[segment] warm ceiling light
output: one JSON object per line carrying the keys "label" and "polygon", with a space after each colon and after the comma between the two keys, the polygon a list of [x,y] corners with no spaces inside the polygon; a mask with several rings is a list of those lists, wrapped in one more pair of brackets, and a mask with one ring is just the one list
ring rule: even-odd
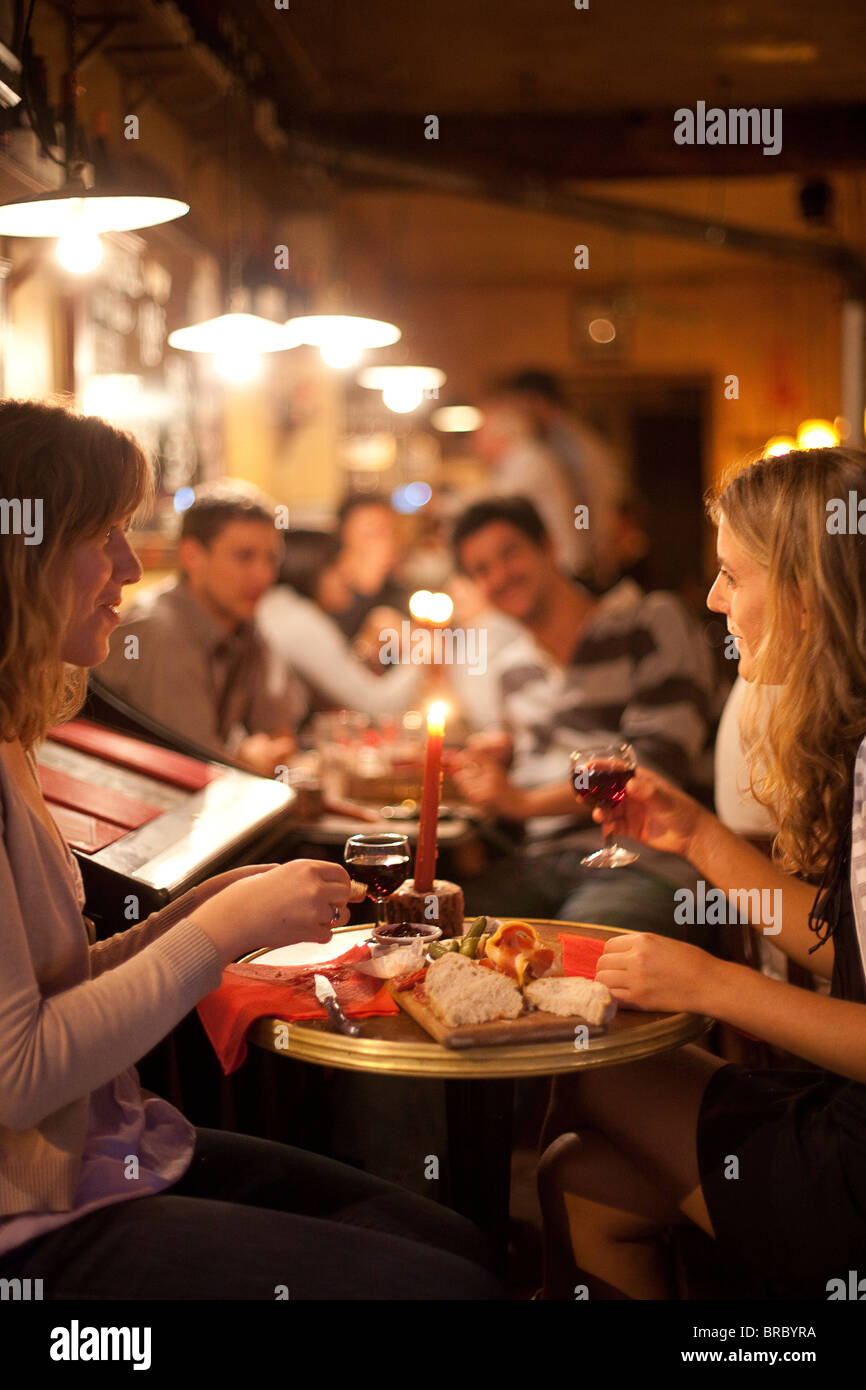
{"label": "warm ceiling light", "polygon": [[362,387],[381,391],[384,404],[395,413],[408,413],[416,409],[424,400],[424,391],[438,389],[446,380],[445,373],[435,368],[411,366],[385,366],[367,368],[360,372],[356,379]]}
{"label": "warm ceiling light", "polygon": [[612,321],[606,318],[600,317],[592,320],[588,326],[588,334],[596,343],[606,344],[614,340],[616,336],[616,329]]}
{"label": "warm ceiling light", "polygon": [[58,262],[67,270],[75,274],[85,274],[96,268],[103,259],[103,246],[99,235],[87,221],[85,210],[85,199],[77,200],[78,208],[69,214],[67,225],[58,238],[55,252]]}
{"label": "warm ceiling light", "polygon": [[797,437],[797,445],[800,450],[817,448],[832,447],[839,444],[839,434],[831,422],[823,419],[809,419],[803,421],[798,428]]}
{"label": "warm ceiling light", "polygon": [[212,355],[217,374],[226,382],[235,385],[249,384],[260,376],[263,366],[262,354],[286,350],[298,346],[297,336],[289,332],[285,325],[249,313],[231,312],[206,321],[174,331],[168,337],[169,346],[177,349]]}
{"label": "warm ceiling light", "polygon": [[431,424],[438,430],[442,432],[467,432],[477,430],[484,420],[481,411],[474,407],[461,405],[439,407],[430,417]]}
{"label": "warm ceiling light", "polygon": [[228,383],[238,385],[250,383],[260,377],[263,367],[262,354],[256,350],[248,351],[236,348],[229,351],[220,352],[214,356],[214,366],[219,376]]}
{"label": "warm ceiling light", "polygon": [[385,386],[382,392],[382,400],[386,407],[394,413],[409,413],[417,409],[423,400],[423,389],[419,384],[408,381],[394,381]]}
{"label": "warm ceiling light", "polygon": [[765,445],[761,456],[762,458],[777,457],[798,449],[798,443],[794,437],[786,435],[778,435],[770,438]]}
{"label": "warm ceiling light", "polygon": [[0,236],[57,238],[56,257],[64,268],[75,274],[85,274],[94,269],[104,257],[100,233],[130,231],[171,221],[188,213],[190,205],[175,199],[151,196],[91,193],[78,178],[70,178],[62,189],[0,206]]}
{"label": "warm ceiling light", "polygon": [[384,321],[348,315],[305,315],[293,318],[285,325],[287,329],[297,334],[297,342],[319,347],[322,360],[332,367],[343,368],[355,365],[364,350],[392,345],[400,339],[402,331],[395,325]]}
{"label": "warm ceiling light", "polygon": [[187,351],[215,354],[228,357],[236,357],[244,353],[264,353],[286,350],[299,345],[299,338],[284,325],[256,315],[232,312],[173,332],[167,337],[170,347]]}
{"label": "warm ceiling light", "polygon": [[[46,142],[38,121],[34,121],[26,93],[33,75],[14,58],[14,70],[21,73],[22,91],[31,129],[45,155],[64,167],[64,183],[56,189],[0,204],[0,237],[59,237],[58,258],[65,267],[78,274],[94,268],[102,258],[102,248],[98,241],[100,233],[132,231],[173,221],[189,212],[189,204],[178,199],[129,192],[115,187],[112,191],[96,191],[85,182],[86,162],[80,158],[76,101],[78,86],[76,41],[75,37],[76,11],[74,0],[71,7],[71,70],[67,81],[63,120],[63,158],[59,161]],[[31,0],[24,27],[22,45],[25,49],[34,8]],[[7,96],[8,89],[0,82],[0,100],[5,105],[16,105]],[[0,59],[9,67],[7,50],[0,44]]]}
{"label": "warm ceiling light", "polygon": [[94,233],[130,231],[161,224],[177,219],[189,212],[189,204],[165,197],[93,193],[80,184],[75,184],[76,192],[71,192],[71,184],[53,192],[0,205],[0,235],[23,237],[60,237],[72,226],[81,221]]}

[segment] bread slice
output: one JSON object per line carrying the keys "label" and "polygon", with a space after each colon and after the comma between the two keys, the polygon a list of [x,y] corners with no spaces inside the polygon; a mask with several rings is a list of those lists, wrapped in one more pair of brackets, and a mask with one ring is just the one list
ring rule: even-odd
{"label": "bread slice", "polygon": [[496,971],[485,967],[468,958],[458,954],[446,954],[429,966],[425,980],[425,991],[432,1010],[447,1026],[454,1027],[476,1024],[503,1018],[515,1018],[523,1011],[523,997],[515,982]]}
{"label": "bread slice", "polygon": [[524,993],[533,1005],[540,1010],[562,1016],[577,1016],[591,1024],[599,1025],[608,1021],[616,1013],[616,1004],[607,988],[598,982],[581,977],[546,977],[532,982],[524,988]]}

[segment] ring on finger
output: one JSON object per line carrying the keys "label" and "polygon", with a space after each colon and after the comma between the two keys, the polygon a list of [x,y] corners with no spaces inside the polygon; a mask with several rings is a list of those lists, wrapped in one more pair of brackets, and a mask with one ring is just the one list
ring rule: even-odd
{"label": "ring on finger", "polygon": [[339,906],[335,906],[331,903],[332,911],[332,915],[329,924],[329,929],[333,931],[337,924],[341,910]]}

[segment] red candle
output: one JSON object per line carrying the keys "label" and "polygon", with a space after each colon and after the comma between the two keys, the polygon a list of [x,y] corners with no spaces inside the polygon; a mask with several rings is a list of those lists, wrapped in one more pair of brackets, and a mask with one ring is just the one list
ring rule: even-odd
{"label": "red candle", "polygon": [[430,706],[427,718],[427,732],[425,766],[420,809],[418,842],[415,861],[414,888],[415,892],[430,892],[433,886],[437,851],[437,828],[441,780],[441,757],[446,721],[446,706],[439,701]]}

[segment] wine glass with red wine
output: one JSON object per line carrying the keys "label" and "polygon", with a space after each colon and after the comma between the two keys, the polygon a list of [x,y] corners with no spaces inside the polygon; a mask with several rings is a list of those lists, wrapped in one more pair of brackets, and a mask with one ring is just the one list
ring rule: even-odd
{"label": "wine glass with red wine", "polygon": [[[582,745],[571,754],[570,761],[572,782],[576,798],[592,808],[601,807],[612,813],[625,796],[627,783],[634,775],[637,763],[633,748],[629,743],[615,744],[600,742],[589,742]],[[582,859],[581,865],[592,868],[608,868],[619,867],[633,863],[640,855],[616,843],[615,832],[607,831],[604,835],[604,847]]]}
{"label": "wine glass with red wine", "polygon": [[376,926],[382,926],[381,905],[409,876],[410,857],[409,844],[407,836],[393,833],[362,833],[351,836],[345,844],[344,861],[351,877],[365,884],[369,896],[375,903]]}

